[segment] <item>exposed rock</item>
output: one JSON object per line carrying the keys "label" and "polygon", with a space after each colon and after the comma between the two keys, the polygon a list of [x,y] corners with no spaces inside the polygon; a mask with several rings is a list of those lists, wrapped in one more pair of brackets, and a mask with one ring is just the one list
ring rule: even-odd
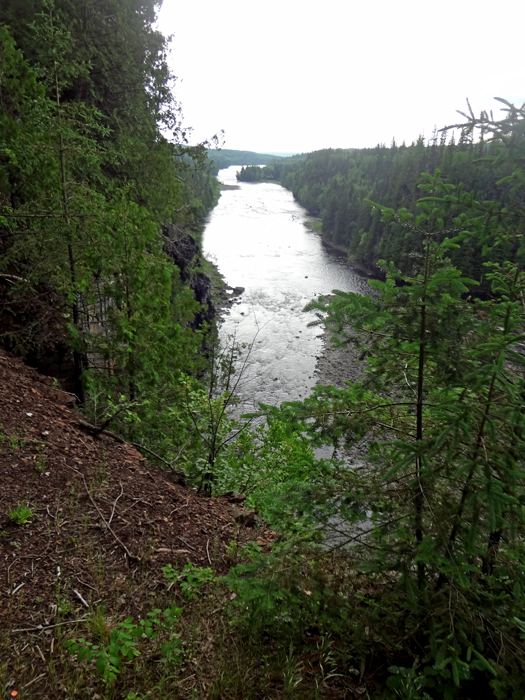
{"label": "exposed rock", "polygon": [[173,259],[180,271],[180,279],[192,289],[195,299],[201,306],[201,310],[196,316],[193,324],[195,328],[201,327],[204,322],[211,323],[217,314],[212,299],[212,287],[211,282],[204,272],[199,270],[203,263],[201,251],[195,239],[188,233],[180,229],[174,224],[163,226],[162,232],[165,240],[164,249],[168,256]]}
{"label": "exposed rock", "polygon": [[228,492],[224,494],[223,493],[223,497],[227,499],[229,503],[237,504],[241,504],[246,500],[247,496],[243,494],[236,492]]}
{"label": "exposed rock", "polygon": [[258,515],[257,511],[253,510],[247,511],[243,509],[236,509],[231,512],[235,521],[249,528],[254,528],[258,520]]}

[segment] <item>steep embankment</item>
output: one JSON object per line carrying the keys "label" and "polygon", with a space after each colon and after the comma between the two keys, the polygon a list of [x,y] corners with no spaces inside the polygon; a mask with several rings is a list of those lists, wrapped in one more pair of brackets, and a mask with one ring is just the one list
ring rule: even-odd
{"label": "steep embankment", "polygon": [[[74,397],[54,387],[52,379],[44,377],[0,349],[0,482],[2,495],[0,509],[0,648],[6,683],[15,689],[31,683],[32,697],[50,697],[57,689],[56,676],[62,663],[67,674],[68,660],[61,643],[65,631],[75,630],[78,637],[86,634],[85,623],[71,623],[89,617],[102,605],[113,621],[144,614],[153,608],[152,597],[164,596],[167,585],[160,567],[171,564],[179,571],[188,561],[224,573],[229,563],[226,547],[233,540],[242,543],[256,539],[262,547],[274,533],[246,528],[242,523],[251,521],[239,506],[242,497],[207,498],[173,481],[170,474],[152,465],[130,444],[120,444],[108,435],[95,436],[83,427],[84,419],[72,406]],[[26,522],[16,525],[17,511],[23,521],[22,506],[28,509]],[[54,682],[49,673],[50,660],[55,664]]]}

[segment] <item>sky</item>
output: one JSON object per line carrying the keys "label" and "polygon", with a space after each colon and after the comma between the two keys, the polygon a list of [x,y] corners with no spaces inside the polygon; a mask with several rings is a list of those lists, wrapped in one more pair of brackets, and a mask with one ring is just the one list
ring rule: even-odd
{"label": "sky", "polygon": [[428,138],[438,128],[462,121],[456,110],[466,110],[468,97],[475,113],[493,109],[495,116],[500,114],[496,96],[521,105],[525,100],[525,62],[523,52],[524,0],[441,0],[437,2],[406,0],[220,0],[164,0],[157,26],[166,35],[173,35],[169,63],[177,79],[175,94],[181,104],[186,126],[192,127],[192,143],[197,143],[225,130],[224,148],[265,152],[307,152],[323,148],[372,147],[379,143],[410,143],[421,134]]}

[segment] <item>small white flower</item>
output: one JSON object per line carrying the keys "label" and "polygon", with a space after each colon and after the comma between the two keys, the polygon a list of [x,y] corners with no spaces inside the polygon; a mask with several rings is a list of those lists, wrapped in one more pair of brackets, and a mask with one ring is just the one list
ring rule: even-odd
{"label": "small white flower", "polygon": [[33,414],[31,412],[27,412],[26,414],[28,417],[32,417]]}

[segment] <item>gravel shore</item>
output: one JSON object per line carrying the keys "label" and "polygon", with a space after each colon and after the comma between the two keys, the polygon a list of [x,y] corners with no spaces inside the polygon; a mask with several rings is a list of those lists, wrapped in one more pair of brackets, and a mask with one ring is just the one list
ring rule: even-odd
{"label": "gravel shore", "polygon": [[340,389],[345,387],[345,381],[355,382],[362,377],[364,368],[364,361],[360,359],[361,352],[352,343],[344,346],[334,347],[331,341],[332,333],[325,330],[323,333],[323,346],[322,354],[318,357],[315,373],[317,380],[317,384],[327,386],[334,386]]}
{"label": "gravel shore", "polygon": [[[333,386],[339,389],[345,388],[347,381],[354,382],[363,377],[365,361],[360,359],[361,351],[352,343],[342,346],[334,347],[331,341],[333,334],[325,329],[323,333],[323,350],[317,361],[315,373],[317,385],[326,386]],[[343,459],[349,467],[362,467],[368,452],[368,436],[366,436],[351,446],[341,446],[333,452],[332,456],[337,459]]]}

